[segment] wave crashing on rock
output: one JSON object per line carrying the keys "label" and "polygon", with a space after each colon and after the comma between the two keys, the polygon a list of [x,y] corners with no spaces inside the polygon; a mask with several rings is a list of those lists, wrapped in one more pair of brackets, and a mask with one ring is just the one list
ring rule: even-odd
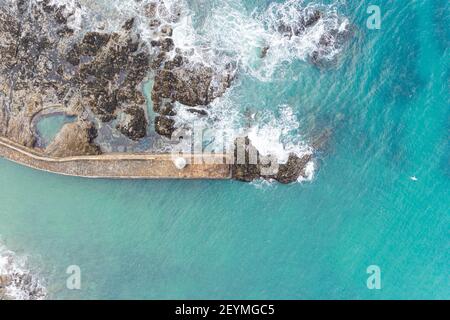
{"label": "wave crashing on rock", "polygon": [[24,256],[20,256],[9,250],[0,242],[0,300],[42,300],[47,298],[47,291],[43,284],[42,280],[31,270],[28,264],[28,259]]}

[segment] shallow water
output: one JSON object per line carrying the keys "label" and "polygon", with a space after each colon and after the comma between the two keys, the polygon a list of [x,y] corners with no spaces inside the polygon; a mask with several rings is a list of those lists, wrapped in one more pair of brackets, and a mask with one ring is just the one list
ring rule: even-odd
{"label": "shallow water", "polygon": [[64,125],[73,121],[73,117],[69,117],[65,115],[50,115],[46,116],[39,120],[36,126],[37,130],[37,133],[39,137],[39,142],[38,142],[40,146],[46,146],[53,141],[53,140]]}
{"label": "shallow water", "polygon": [[[277,66],[272,79],[258,79],[243,66],[238,83],[231,91],[231,110],[258,110],[280,120],[279,107],[287,104],[296,116],[299,129],[288,134],[306,141],[325,129],[330,129],[333,135],[321,155],[314,181],[286,186],[242,183],[230,181],[94,181],[42,173],[0,159],[0,231],[10,250],[27,253],[31,262],[41,270],[51,297],[60,299],[67,298],[210,298],[277,299],[281,298],[342,299],[346,298],[381,299],[449,298],[449,172],[450,148],[448,143],[449,117],[449,1],[423,1],[380,1],[383,17],[381,30],[367,30],[366,25],[368,1],[347,1],[338,8],[358,29],[351,44],[345,48],[336,67],[319,69],[300,59]],[[66,288],[66,267],[77,264],[82,270],[82,291],[71,291]],[[382,290],[368,290],[366,268],[370,265],[379,265],[382,272]],[[195,11],[212,10],[220,1],[192,1],[189,6]],[[271,1],[246,1],[241,4],[250,14],[256,6],[263,12]],[[235,7],[238,1],[226,0]]]}

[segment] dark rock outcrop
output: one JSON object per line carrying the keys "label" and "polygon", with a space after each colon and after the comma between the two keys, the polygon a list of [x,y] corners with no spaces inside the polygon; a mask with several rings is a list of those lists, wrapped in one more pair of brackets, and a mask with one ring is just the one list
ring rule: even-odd
{"label": "dark rock outcrop", "polygon": [[[145,99],[141,91],[141,86],[147,75],[150,67],[150,56],[145,44],[133,31],[134,19],[126,21],[121,30],[114,33],[88,32],[80,38],[69,26],[68,19],[76,12],[69,12],[64,5],[58,5],[48,0],[38,2],[24,1],[10,2],[10,6],[0,8],[0,134],[28,147],[33,147],[37,141],[30,124],[35,114],[51,105],[59,105],[71,111],[77,110],[79,116],[83,118],[86,111],[92,112],[91,122],[108,122],[114,119],[120,114],[135,110],[135,106],[145,107]],[[132,139],[146,135],[146,126],[141,125],[148,119],[135,119],[146,114],[134,112],[133,130],[120,130]]]}
{"label": "dark rock outcrop", "polygon": [[148,123],[147,118],[145,112],[142,107],[136,106],[132,106],[124,111],[125,116],[123,121],[118,124],[117,127],[123,134],[127,136],[133,140],[138,140],[146,136]]}
{"label": "dark rock outcrop", "polygon": [[[72,30],[68,21],[76,12],[69,12],[65,6],[55,4],[49,0],[34,2],[25,0],[12,3],[10,8],[0,8],[0,134],[26,146],[33,147],[37,143],[31,127],[31,121],[35,115],[50,105],[60,105],[86,121],[94,123],[105,123],[118,119],[117,130],[134,141],[146,136],[147,124],[146,113],[142,111],[146,103],[140,88],[152,68],[155,76],[152,98],[155,111],[163,117],[156,119],[158,131],[167,137],[172,130],[173,122],[169,117],[175,115],[174,102],[188,107],[207,106],[229,88],[233,77],[232,71],[226,68],[220,71],[199,63],[193,63],[176,48],[172,38],[173,31],[170,23],[177,21],[181,13],[174,7],[169,10],[159,1],[150,2],[145,8],[145,13],[149,20],[149,25],[157,37],[149,46],[135,33],[135,19],[126,20],[121,29],[116,32],[89,31],[81,35]],[[200,109],[189,109],[203,117],[207,112]],[[178,50],[179,54],[172,58],[169,52]],[[88,120],[85,116],[86,112],[91,115]]]}
{"label": "dark rock outcrop", "polygon": [[176,130],[175,125],[175,121],[172,119],[168,117],[164,116],[159,116],[155,117],[155,131],[160,135],[170,139],[175,131]]}
{"label": "dark rock outcrop", "polygon": [[277,31],[286,37],[291,38],[294,36],[300,36],[307,29],[315,25],[319,20],[323,18],[323,13],[318,10],[301,10],[299,13],[300,18],[296,23],[290,24],[286,24],[282,22],[278,25]]}
{"label": "dark rock outcrop", "polygon": [[300,157],[293,153],[289,155],[288,160],[286,164],[281,164],[276,175],[274,179],[281,183],[286,184],[298,181],[299,177],[307,178],[306,177],[305,169],[309,162],[313,160],[313,156],[309,154],[304,156]]}
{"label": "dark rock outcrop", "polygon": [[[262,157],[261,155],[251,143],[250,138],[246,137],[243,139],[237,139],[235,143],[235,154],[234,163],[232,167],[232,177],[237,180],[249,182],[262,178],[268,180],[275,180],[281,183],[286,184],[292,183],[298,181],[299,178],[307,178],[306,169],[309,162],[313,160],[312,154],[307,154],[301,157],[300,157],[293,153],[290,154],[287,162],[280,165],[275,157]],[[239,150],[244,150],[245,158],[240,159]]]}

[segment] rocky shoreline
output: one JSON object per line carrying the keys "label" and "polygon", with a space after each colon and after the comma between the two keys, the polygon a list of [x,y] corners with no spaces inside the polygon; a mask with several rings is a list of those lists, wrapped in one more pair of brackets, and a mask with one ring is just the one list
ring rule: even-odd
{"label": "rocky shoreline", "polygon": [[[143,7],[143,13],[149,32],[154,36],[152,41],[145,41],[138,30],[136,18],[129,18],[115,32],[107,32],[100,28],[79,32],[73,24],[74,17],[82,7],[76,0],[72,1],[73,5],[57,4],[50,0],[35,1],[29,0],[0,0],[0,135],[29,148],[37,148],[37,138],[33,128],[33,119],[50,106],[58,106],[61,111],[76,118],[76,122],[65,124],[52,142],[42,152],[51,157],[64,157],[102,154],[103,150],[96,142],[99,128],[106,124],[131,141],[139,141],[148,136],[149,118],[146,98],[143,93],[143,86],[152,76],[153,82],[150,97],[155,114],[154,121],[155,132],[162,137],[171,138],[176,128],[175,117],[177,113],[175,105],[181,105],[189,112],[200,117],[208,117],[208,106],[230,88],[236,76],[236,66],[228,63],[216,69],[201,62],[191,60],[188,54],[174,45],[172,24],[179,21],[182,10],[175,6],[168,10],[163,0],[150,1]],[[249,181],[260,177],[274,179],[284,183],[293,182],[304,175],[305,167],[312,159],[310,155],[301,157],[291,153],[287,163],[281,165],[281,174],[265,176],[257,165],[234,166],[235,179]],[[298,27],[280,26],[278,31],[289,38],[312,26],[322,18],[321,11],[314,11],[305,19],[298,22]],[[263,50],[262,59],[271,51],[267,46]],[[321,44],[325,47],[330,44],[324,39]]]}
{"label": "rocky shoreline", "polygon": [[0,300],[41,300],[46,299],[47,295],[46,288],[42,285],[41,281],[27,266],[26,258],[18,256],[0,243]]}

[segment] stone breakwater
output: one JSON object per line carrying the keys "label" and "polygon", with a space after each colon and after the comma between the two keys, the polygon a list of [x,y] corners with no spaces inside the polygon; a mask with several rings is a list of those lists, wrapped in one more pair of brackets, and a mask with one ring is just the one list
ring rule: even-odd
{"label": "stone breakwater", "polygon": [[[236,150],[234,155],[220,154],[197,154],[176,156],[171,154],[121,154],[117,153],[97,155],[56,158],[49,157],[36,149],[27,148],[10,140],[0,137],[0,157],[34,169],[64,175],[91,178],[128,179],[233,179],[250,182],[261,177],[270,180],[276,180],[282,183],[290,183],[295,181],[300,177],[306,177],[306,165],[312,158],[311,154],[300,158],[292,154],[285,164],[277,165],[276,171],[265,173],[273,163],[265,164],[260,163],[250,164],[251,157],[261,158],[260,154],[251,146],[247,138],[243,156],[243,163],[239,159]],[[249,150],[255,150],[253,154]]]}
{"label": "stone breakwater", "polygon": [[0,156],[14,162],[39,170],[65,175],[92,178],[137,179],[231,179],[231,165],[225,164],[226,160],[224,155],[201,155],[201,160],[192,159],[192,164],[187,164],[180,169],[170,154],[105,154],[93,156],[79,156],[60,158],[56,158],[48,157],[35,149],[26,148],[9,140],[0,137]]}

